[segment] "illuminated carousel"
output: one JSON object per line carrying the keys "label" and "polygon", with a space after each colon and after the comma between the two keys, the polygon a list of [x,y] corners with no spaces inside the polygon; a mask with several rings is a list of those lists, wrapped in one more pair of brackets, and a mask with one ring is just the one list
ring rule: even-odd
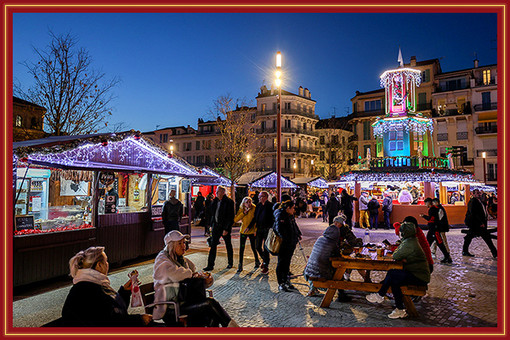
{"label": "illuminated carousel", "polygon": [[[385,115],[372,124],[374,137],[376,138],[376,148],[373,157],[369,148],[365,159],[359,158],[358,165],[351,171],[340,176],[339,181],[331,184],[354,192],[355,197],[359,197],[362,191],[368,191],[382,201],[382,192],[388,192],[395,201],[391,217],[392,221],[400,221],[408,215],[416,216],[427,211],[422,201],[427,197],[438,197],[448,213],[450,224],[463,224],[465,214],[470,194],[469,185],[480,185],[470,172],[454,169],[452,158],[450,153],[447,158],[435,156],[432,135],[434,126],[432,120],[416,110],[416,88],[421,84],[421,71],[409,68],[400,68],[383,72],[380,78],[380,85],[385,88]],[[415,204],[401,204],[397,198],[402,190],[412,191],[417,198]],[[459,198],[454,204],[450,204],[453,193]],[[356,214],[358,209],[356,201]]]}

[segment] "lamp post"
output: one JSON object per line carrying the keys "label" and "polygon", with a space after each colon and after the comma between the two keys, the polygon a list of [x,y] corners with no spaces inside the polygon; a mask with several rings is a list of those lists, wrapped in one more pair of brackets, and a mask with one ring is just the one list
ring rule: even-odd
{"label": "lamp post", "polygon": [[170,151],[171,157],[173,157],[173,153],[174,149],[173,143],[171,146],[170,144]]}
{"label": "lamp post", "polygon": [[296,160],[297,159],[293,158],[293,178],[297,177],[296,176],[296,166],[297,168],[296,164]]}
{"label": "lamp post", "polygon": [[314,159],[311,159],[311,176],[314,177]]}
{"label": "lamp post", "polygon": [[281,201],[281,78],[280,80],[281,74],[281,65],[282,67],[281,53],[279,50],[276,55],[276,74],[275,72],[276,78],[275,83],[278,88],[277,111],[277,162],[276,166],[277,174],[277,184],[276,182],[277,190],[277,197],[278,201]]}
{"label": "lamp post", "polygon": [[482,152],[483,166],[484,182],[485,185],[487,181],[486,176],[486,152],[484,152],[486,151]]}

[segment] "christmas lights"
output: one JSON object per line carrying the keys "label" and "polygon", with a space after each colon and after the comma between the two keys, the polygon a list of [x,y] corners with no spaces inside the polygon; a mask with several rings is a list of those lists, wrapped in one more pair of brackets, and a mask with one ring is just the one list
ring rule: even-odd
{"label": "christmas lights", "polygon": [[228,187],[232,186],[232,181],[225,177],[219,174],[211,169],[205,167],[201,169],[203,175],[211,176],[208,178],[202,178],[194,180],[193,184],[196,185],[212,185],[217,186],[222,185]]}
{"label": "christmas lights", "polygon": [[308,186],[324,189],[328,188],[328,184],[324,178],[320,177],[308,183]]}
{"label": "christmas lights", "polygon": [[415,86],[420,86],[421,82],[421,72],[418,70],[407,68],[398,68],[400,69],[389,70],[385,71],[380,77],[380,87],[387,87],[391,85],[394,81],[394,77],[401,79],[405,77],[406,83],[414,82]]}
{"label": "christmas lights", "polygon": [[343,174],[339,176],[339,182],[376,182],[384,183],[403,182],[444,182],[449,181],[461,184],[479,183],[478,182],[471,173],[467,172],[438,169],[421,169],[409,171],[395,170],[391,172],[373,171],[356,171]]}
{"label": "christmas lights", "polygon": [[[271,173],[255,181],[250,183],[249,186],[253,188],[276,188],[277,174],[274,172]],[[281,177],[281,188],[289,189],[293,189],[298,188],[298,186],[289,180],[282,176]]]}
{"label": "christmas lights", "polygon": [[376,122],[372,124],[373,129],[373,133],[376,138],[382,138],[384,134],[393,131],[398,131],[402,130],[407,132],[411,131],[420,135],[422,135],[428,132],[433,133],[433,123],[431,119],[418,117],[392,117],[390,118],[379,118]]}

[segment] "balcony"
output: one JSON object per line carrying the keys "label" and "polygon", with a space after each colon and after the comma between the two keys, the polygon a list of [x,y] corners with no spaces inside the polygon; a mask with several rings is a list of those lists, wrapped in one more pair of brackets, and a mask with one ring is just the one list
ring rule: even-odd
{"label": "balcony", "polygon": [[384,169],[386,168],[391,169],[395,167],[420,168],[441,168],[445,169],[448,168],[448,161],[446,158],[432,157],[421,157],[421,165],[420,162],[420,158],[416,156],[401,156],[397,157],[387,157],[375,158],[371,159],[370,166],[371,168]]}
{"label": "balcony", "polygon": [[458,140],[468,140],[468,132],[458,132],[456,133],[457,139]]}
{"label": "balcony", "polygon": [[490,102],[492,103],[488,103],[478,104],[474,105],[474,111],[482,111],[497,110],[497,102]]}
{"label": "balcony", "polygon": [[446,84],[443,86],[437,86],[435,92],[441,92],[454,91],[466,89],[470,88],[470,86],[468,82],[467,82],[463,85],[450,85]]}
{"label": "balcony", "polygon": [[496,85],[496,78],[494,77],[492,77],[489,82],[484,82],[483,78],[478,78],[476,81],[476,86],[478,87],[487,86]]}
{"label": "balcony", "polygon": [[493,134],[497,133],[497,126],[492,125],[487,127],[483,126],[476,127],[475,130],[476,134]]}
{"label": "balcony", "polygon": [[481,157],[483,156],[483,152],[486,152],[486,157],[497,157],[497,149],[488,149],[484,150],[477,150],[477,157]]}
{"label": "balcony", "polygon": [[[310,118],[319,120],[319,117],[313,113],[305,112],[301,110],[292,110],[294,109],[288,110],[282,109],[282,115],[299,115]],[[275,115],[277,114],[277,110],[267,110],[263,111],[257,111],[257,115],[264,116],[270,116]]]}
{"label": "balcony", "polygon": [[448,133],[438,133],[437,136],[437,141],[448,141]]}
{"label": "balcony", "polygon": [[217,135],[221,134],[221,131],[201,131],[199,130],[195,133],[198,135]]}
{"label": "balcony", "polygon": [[470,102],[468,102],[464,104],[459,108],[449,109],[440,108],[442,109],[437,109],[433,108],[431,111],[431,116],[434,117],[450,116],[463,115],[471,114],[472,112]]}
{"label": "balcony", "polygon": [[352,114],[356,117],[363,117],[380,116],[385,114],[384,108],[379,110],[367,111],[357,111]]}
{"label": "balcony", "polygon": [[[281,149],[282,152],[286,152],[303,153],[317,155],[319,153],[317,149],[310,147],[297,147],[293,146],[289,147],[286,146],[282,146]],[[277,151],[277,147],[269,147],[264,149],[261,153],[272,153]]]}
{"label": "balcony", "polygon": [[[281,127],[281,132],[284,133],[290,133],[303,134],[318,137],[318,132],[314,130],[294,128],[286,127]],[[269,134],[276,133],[277,128],[258,128],[260,129],[256,129],[256,133],[259,134]]]}

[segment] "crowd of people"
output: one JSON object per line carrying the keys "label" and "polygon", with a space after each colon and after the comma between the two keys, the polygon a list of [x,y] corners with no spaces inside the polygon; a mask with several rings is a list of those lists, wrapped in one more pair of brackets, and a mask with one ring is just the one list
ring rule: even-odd
{"label": "crowd of people", "polygon": [[[70,259],[69,264],[73,284],[62,310],[62,318],[67,326],[151,326],[162,325],[153,320],[162,320],[165,326],[175,326],[176,308],[168,308],[166,301],[178,299],[181,313],[187,315],[188,325],[206,327],[237,327],[236,323],[218,301],[205,295],[205,289],[211,286],[214,280],[210,272],[214,269],[218,245],[222,238],[227,250],[227,269],[234,267],[234,256],[232,244],[232,225],[240,223],[240,242],[237,271],[242,273],[245,246],[248,240],[255,260],[254,269],[260,268],[263,276],[269,273],[270,254],[264,244],[271,230],[282,240],[277,256],[276,276],[280,293],[295,290],[291,282],[290,266],[293,255],[302,235],[296,220],[302,213],[299,202],[309,203],[305,199],[284,194],[280,202],[273,203],[267,190],[257,193],[257,197],[244,197],[236,213],[234,201],[228,196],[225,187],[219,185],[214,197],[196,199],[195,205],[203,203],[203,209],[197,209],[208,220],[206,234],[210,233],[207,266],[199,272],[194,263],[185,256],[191,236],[182,234],[177,228],[182,211],[182,204],[175,199],[175,191],[170,192],[170,197],[163,208],[163,220],[165,228],[164,247],[155,258],[153,276],[155,293],[153,314],[129,315],[128,309],[133,283],[131,279],[116,291],[112,288],[108,277],[109,265],[104,247],[91,247],[78,253]],[[446,235],[450,228],[446,211],[437,198],[426,198],[427,215],[421,214],[428,227],[426,237],[415,217],[409,215],[400,223],[394,223],[395,234],[400,237],[393,249],[393,259],[404,263],[403,268],[389,270],[378,292],[367,295],[366,299],[373,303],[383,302],[390,287],[396,307],[388,317],[393,318],[406,318],[401,287],[408,284],[426,286],[434,269],[435,246],[443,253],[442,264],[452,263]],[[317,200],[327,214],[329,225],[315,242],[303,274],[310,284],[309,296],[318,296],[321,290],[313,286],[312,278],[332,279],[335,271],[330,262],[330,257],[351,254],[355,247],[362,247],[364,242],[353,234],[353,202],[358,200],[360,212],[359,228],[377,228],[379,210],[382,206],[384,228],[391,228],[389,217],[392,210],[392,200],[387,193],[383,193],[384,199],[380,205],[376,197],[364,192],[357,199],[343,190],[339,200],[335,193],[311,197],[312,201]],[[465,220],[468,230],[464,242],[462,255],[472,257],[469,247],[473,238],[480,237],[485,241],[493,256],[497,258],[497,250],[486,227],[489,214],[488,201],[484,203],[481,191],[475,189],[469,202]],[[198,290],[181,297],[174,289],[183,283]],[[338,301],[347,302],[351,298],[341,289],[338,293]],[[370,271],[358,270],[366,282],[370,282]],[[345,278],[349,279],[350,272],[346,271]]]}

